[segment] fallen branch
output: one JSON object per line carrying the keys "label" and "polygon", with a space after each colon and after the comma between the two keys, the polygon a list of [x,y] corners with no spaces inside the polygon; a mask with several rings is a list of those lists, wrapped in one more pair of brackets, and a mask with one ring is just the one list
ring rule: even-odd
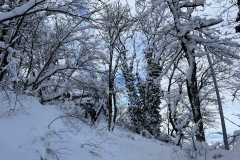
{"label": "fallen branch", "polygon": [[62,115],[64,116],[60,116],[54,119],[49,123],[48,128],[50,128],[51,124],[55,121],[62,118],[75,118],[80,120],[89,125],[89,123],[87,123],[87,121],[77,116],[73,115]]}

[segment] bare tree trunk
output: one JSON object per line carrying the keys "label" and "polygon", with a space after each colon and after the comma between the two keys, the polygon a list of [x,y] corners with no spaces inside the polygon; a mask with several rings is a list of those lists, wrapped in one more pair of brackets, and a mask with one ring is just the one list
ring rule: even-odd
{"label": "bare tree trunk", "polygon": [[[7,60],[8,54],[7,50],[5,51],[0,51],[0,55],[2,56],[2,61],[0,63],[1,63],[0,66],[0,82],[3,80],[4,76],[7,72],[8,71],[4,70],[4,67],[7,66],[8,62]],[[4,36],[8,35],[7,34],[7,29],[4,28],[2,31],[2,35],[1,33],[2,36],[0,37],[0,41],[4,41]]]}
{"label": "bare tree trunk", "polygon": [[7,63],[8,52],[3,53],[5,52],[1,52],[0,54],[4,54],[2,62],[0,68],[0,83],[2,81],[4,77],[7,72],[7,71],[3,69],[6,65],[7,67],[8,61]]}
{"label": "bare tree trunk", "polygon": [[[239,9],[238,14],[236,20],[236,22],[239,22],[240,20],[240,0],[237,0],[238,11]],[[238,34],[240,31],[240,25],[239,24],[235,27],[235,30]]]}
{"label": "bare tree trunk", "polygon": [[113,131],[116,124],[117,110],[116,98],[116,94],[113,94],[114,110],[113,120],[113,124],[112,131]]}
{"label": "bare tree trunk", "polygon": [[[196,140],[201,141],[199,142],[205,141],[205,136],[203,124],[202,116],[200,108],[199,92],[197,84],[197,75],[196,77],[197,68],[195,60],[195,58],[192,54],[195,52],[193,51],[188,51],[185,45],[183,45],[183,49],[185,52],[187,56],[186,55],[189,65],[189,69],[192,71],[187,71],[191,73],[192,74],[188,75],[187,80],[186,82],[188,95],[192,110],[193,115],[193,119],[196,125],[198,122],[198,128],[196,132]],[[189,53],[190,52],[192,53]]]}
{"label": "bare tree trunk", "polygon": [[108,104],[108,113],[109,111],[108,116],[108,130],[110,131],[111,130],[112,116],[112,86],[113,86],[109,81],[109,89]]}
{"label": "bare tree trunk", "polygon": [[113,54],[113,50],[111,47],[110,52],[110,57],[109,72],[109,76],[108,74],[109,78],[108,76],[109,80],[108,85],[109,89],[108,102],[108,130],[111,131],[112,115],[112,105],[113,89],[114,86],[113,85],[114,81],[112,73],[112,68]]}

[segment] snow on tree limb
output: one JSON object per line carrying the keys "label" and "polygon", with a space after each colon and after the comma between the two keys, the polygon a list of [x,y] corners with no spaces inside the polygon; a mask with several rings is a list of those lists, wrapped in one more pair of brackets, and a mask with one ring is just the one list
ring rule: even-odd
{"label": "snow on tree limb", "polygon": [[14,18],[22,16],[28,12],[30,10],[39,4],[46,1],[47,0],[30,0],[30,1],[23,5],[19,7],[14,8],[12,11],[0,13],[0,23]]}
{"label": "snow on tree limb", "polygon": [[10,53],[12,54],[13,53],[18,53],[19,51],[11,47],[7,44],[3,42],[0,41],[0,49],[6,50]]}
{"label": "snow on tree limb", "polygon": [[204,6],[204,5],[206,1],[207,0],[196,0],[192,2],[189,1],[191,0],[186,0],[182,1],[179,5],[181,6],[179,6],[180,8],[185,7],[193,7]]}

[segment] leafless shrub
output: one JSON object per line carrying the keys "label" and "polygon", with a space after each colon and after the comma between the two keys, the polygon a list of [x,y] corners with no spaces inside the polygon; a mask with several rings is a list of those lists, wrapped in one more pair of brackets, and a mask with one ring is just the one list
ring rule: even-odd
{"label": "leafless shrub", "polygon": [[97,156],[101,158],[103,156],[104,152],[104,150],[101,145],[102,143],[98,141],[94,140],[90,140],[86,141],[83,145],[82,143],[81,148],[84,148],[88,150],[92,155]]}

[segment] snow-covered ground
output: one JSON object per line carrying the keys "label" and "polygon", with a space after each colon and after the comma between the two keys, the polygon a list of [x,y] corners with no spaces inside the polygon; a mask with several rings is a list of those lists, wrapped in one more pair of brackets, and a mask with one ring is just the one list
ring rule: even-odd
{"label": "snow-covered ground", "polygon": [[[117,128],[113,132],[109,132],[106,127],[107,126],[105,122],[97,122],[93,125],[88,125],[89,119],[85,122],[80,120],[75,117],[70,118],[60,117],[64,115],[59,110],[59,106],[41,105],[36,98],[24,96],[17,96],[13,94],[9,94],[8,97],[1,91],[0,96],[0,160],[53,160],[57,159],[70,160],[149,160],[190,160],[191,156],[185,151],[175,146],[142,137],[125,130]],[[217,151],[212,151],[211,154],[207,154],[207,159],[213,159],[213,155],[225,154],[225,156],[221,157],[221,160],[240,160],[240,141],[238,141],[235,148],[228,152],[217,153]],[[11,108],[16,111],[10,112],[6,112]],[[197,159],[203,159],[206,157],[202,156]]]}

